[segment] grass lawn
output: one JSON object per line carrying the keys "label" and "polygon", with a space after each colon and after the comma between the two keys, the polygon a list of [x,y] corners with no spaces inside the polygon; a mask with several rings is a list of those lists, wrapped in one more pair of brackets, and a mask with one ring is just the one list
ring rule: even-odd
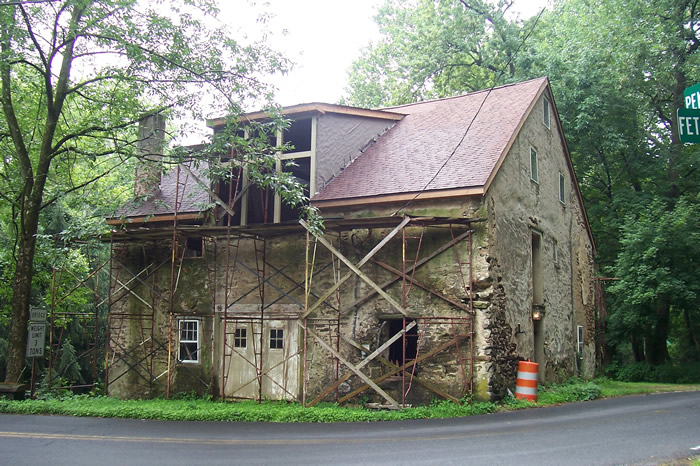
{"label": "grass lawn", "polygon": [[605,379],[598,379],[593,381],[572,380],[561,384],[540,387],[537,404],[510,398],[498,403],[488,402],[465,403],[461,405],[446,401],[436,401],[429,406],[408,408],[398,411],[371,410],[361,406],[339,406],[332,403],[324,403],[312,408],[305,408],[298,403],[241,401],[224,403],[205,399],[189,399],[119,400],[107,397],[82,395],[33,400],[13,401],[0,399],[0,413],[69,415],[74,416],[196,421],[300,422],[359,422],[458,417],[490,413],[498,411],[522,409],[589,400],[604,397],[674,391],[700,391],[700,384],[688,385],[618,382]]}

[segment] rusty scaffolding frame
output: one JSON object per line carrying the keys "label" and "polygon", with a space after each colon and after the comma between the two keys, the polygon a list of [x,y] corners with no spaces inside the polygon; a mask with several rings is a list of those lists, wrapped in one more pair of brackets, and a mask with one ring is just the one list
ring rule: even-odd
{"label": "rusty scaffolding frame", "polygon": [[[102,261],[88,248],[85,254],[89,264],[95,265],[86,277],[78,277],[65,266],[57,267],[55,263],[52,267],[49,310],[48,314],[49,324],[47,382],[46,389],[81,389],[94,388],[97,384],[99,349],[99,334],[100,330],[99,311],[106,303],[106,299],[100,293],[100,274],[109,273],[106,269],[110,260]],[[61,358],[66,338],[67,325],[77,320],[84,328],[83,334],[85,350],[76,355],[75,364],[82,360],[88,359],[90,370],[92,374],[92,383],[54,387],[54,381],[63,374],[56,374],[57,365]],[[94,304],[82,311],[62,307],[68,299],[81,289],[87,289],[94,300]],[[60,289],[59,283],[64,274],[73,285],[68,291]],[[72,243],[84,247],[90,244],[84,241]],[[34,391],[34,374],[32,380],[32,394]]]}
{"label": "rusty scaffolding frame", "polygon": [[[472,393],[474,365],[472,273],[472,224],[484,219],[421,217],[384,217],[325,220],[326,234],[315,233],[303,220],[297,223],[232,226],[233,208],[244,190],[239,190],[240,168],[235,187],[229,184],[229,204],[225,203],[207,187],[208,192],[229,217],[223,226],[182,224],[177,219],[187,182],[203,183],[186,167],[183,181],[179,165],[177,171],[174,213],[171,224],[157,227],[115,231],[110,235],[110,282],[105,384],[107,393],[111,384],[131,371],[148,383],[150,394],[156,386],[170,398],[173,367],[177,362],[173,302],[180,278],[185,251],[182,238],[201,237],[213,318],[221,328],[219,337],[220,353],[219,394],[222,399],[238,397],[225,392],[233,358],[241,356],[232,343],[240,325],[248,324],[255,330],[253,357],[241,359],[255,370],[255,377],[247,383],[257,383],[257,400],[263,400],[263,381],[272,381],[289,398],[311,406],[333,393],[335,401],[344,402],[369,388],[394,407],[405,406],[407,394],[416,383],[441,397],[459,402],[457,398],[417,376],[415,368],[420,363],[448,349],[455,352],[463,384],[460,395]],[[402,329],[358,364],[351,363],[341,353],[341,345],[347,345],[351,350],[365,352],[366,348],[341,332],[341,319],[346,313],[378,295],[404,319]],[[454,252],[464,297],[459,299],[447,295],[416,279],[415,270],[451,248]],[[286,354],[281,363],[265,368],[264,323],[273,320],[295,321],[303,336],[301,349]],[[268,238],[290,235],[306,235],[304,265],[304,278],[292,277],[286,270],[297,258],[289,258],[286,265],[273,265],[267,258]],[[141,243],[144,250],[150,242],[170,240],[171,256],[159,263],[147,263],[141,271],[133,271],[114,257],[115,243]],[[310,344],[317,344],[327,352],[326,359],[334,367],[333,382],[309,401],[308,374],[310,359],[307,350]],[[414,360],[406,360],[406,333],[415,326],[422,336],[432,324],[452,328],[452,339],[416,356]],[[455,315],[443,316],[412,315],[406,310],[411,292],[416,287],[447,303]],[[355,265],[339,249],[344,249],[362,255],[363,251],[342,238],[342,231],[390,229],[389,233]],[[292,358],[301,359],[300,395],[289,390],[286,384],[272,379],[270,372],[278,366],[288,364]],[[340,288],[350,277],[359,277],[370,289],[368,293],[347,304],[340,302]],[[401,269],[396,268],[373,256],[395,237],[401,240]],[[433,251],[422,255],[424,233],[429,227],[449,231],[450,240]],[[234,298],[232,294],[232,278],[234,270],[245,270],[256,277],[257,286]],[[404,349],[403,365],[399,366],[381,356],[381,352],[400,339]],[[232,306],[256,292],[259,299],[259,310],[252,313],[231,312]],[[394,400],[378,384],[398,374],[401,379],[401,401]],[[241,239],[253,240],[255,266],[246,265],[238,256]],[[374,283],[360,268],[369,262],[393,277],[381,283]],[[128,349],[120,343],[125,327],[140,328],[140,342]],[[283,315],[267,311],[281,299],[294,303],[302,312]],[[138,300],[145,312],[115,312],[115,305],[129,297]],[[319,294],[311,290],[316,276],[333,273],[333,285]],[[155,281],[156,274],[170,264],[170,284],[167,292],[158,291]],[[355,375],[365,384],[342,397],[337,387]],[[163,338],[156,327],[158,307],[167,307],[167,339]],[[360,370],[374,360],[384,369],[385,374],[374,380]],[[315,263],[315,252],[320,246],[330,252],[330,262],[319,265]],[[155,374],[155,360],[167,353],[167,368],[163,373]],[[401,297],[398,302],[385,289],[400,281]],[[467,241],[467,260],[460,259],[459,244]],[[269,303],[265,291],[269,286],[280,296]],[[217,258],[222,252],[225,258],[224,271],[217,270]],[[274,278],[283,279],[289,286],[285,289],[272,283]],[[119,375],[112,372],[118,363],[125,367]],[[136,293],[138,285],[150,295],[144,297]],[[223,290],[219,289],[219,275],[223,276]],[[331,315],[317,315],[321,307]],[[209,382],[200,379],[201,385],[211,388]],[[303,300],[293,297],[301,291]],[[217,302],[217,296],[223,296],[223,303]],[[218,250],[223,241],[223,251]]]}

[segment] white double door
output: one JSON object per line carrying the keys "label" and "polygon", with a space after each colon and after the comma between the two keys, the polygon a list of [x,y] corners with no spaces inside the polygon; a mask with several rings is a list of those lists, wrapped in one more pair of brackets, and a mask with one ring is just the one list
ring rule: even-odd
{"label": "white double door", "polygon": [[298,326],[296,320],[263,320],[262,325],[258,322],[230,321],[226,324],[226,342],[224,350],[222,380],[225,397],[254,399],[285,400],[293,400],[298,398],[299,390],[300,350]]}

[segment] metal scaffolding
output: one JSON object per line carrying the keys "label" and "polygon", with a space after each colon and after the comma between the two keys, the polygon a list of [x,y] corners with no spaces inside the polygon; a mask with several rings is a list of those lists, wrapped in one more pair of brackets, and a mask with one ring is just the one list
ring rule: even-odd
{"label": "metal scaffolding", "polygon": [[[101,276],[107,274],[109,259],[102,261],[98,250],[89,243],[82,241],[72,243],[81,249],[92,270],[84,277],[78,276],[64,264],[60,265],[54,264],[52,268],[50,296],[49,323],[49,347],[46,385],[46,389],[83,389],[94,388],[97,384],[100,335],[100,313],[106,314],[106,301],[103,297],[101,282]],[[82,341],[82,350],[68,365],[80,365],[80,361],[86,361],[91,374],[91,383],[71,383],[55,387],[56,379],[61,381],[68,367],[63,367],[59,373],[59,363],[63,355],[66,343],[75,343],[69,336],[71,326],[81,329],[79,337]],[[87,290],[93,304],[87,303],[78,309],[69,301],[79,290]],[[34,391],[34,377],[32,377],[32,394]]]}
{"label": "metal scaffolding", "polygon": [[[241,200],[240,169],[228,187],[230,203],[224,202],[210,191],[218,206],[213,216],[225,224],[199,225],[177,221],[186,183],[198,182],[188,168],[182,180],[178,166],[175,205],[171,223],[113,231],[110,240],[110,291],[105,383],[108,393],[110,385],[129,374],[147,384],[149,396],[161,392],[170,397],[174,369],[191,370],[178,361],[174,303],[180,282],[193,267],[183,267],[188,237],[202,239],[202,263],[206,270],[204,286],[210,291],[217,373],[209,381],[196,376],[204,389],[212,391],[217,383],[220,399],[254,398],[261,401],[273,394],[311,406],[330,396],[339,403],[349,400],[370,389],[394,408],[405,405],[413,387],[418,385],[438,396],[455,401],[472,392],[473,369],[472,224],[480,219],[424,217],[384,217],[324,220],[325,234],[317,233],[304,222],[232,226],[235,204]],[[401,319],[401,328],[372,350],[344,330],[344,321],[350,312],[375,299],[379,299]],[[439,255],[453,250],[462,296],[450,296],[417,279],[416,271]],[[454,355],[459,392],[457,397],[420,376],[417,367],[447,351]],[[409,310],[415,288],[445,304],[445,315],[425,315]],[[349,235],[359,231],[388,232],[368,253],[348,239]],[[306,240],[302,253],[286,255],[270,251],[270,242],[280,238]],[[118,245],[141,245],[141,270],[134,270],[116,251]],[[364,294],[355,296],[350,302],[341,302],[341,288],[350,278],[361,284]],[[266,344],[265,334],[297,335],[298,346]],[[331,381],[322,389],[311,390],[311,372],[317,367],[329,368],[324,377]],[[390,265],[391,254],[380,261],[378,254],[390,243],[400,247],[400,267]],[[398,365],[381,354],[398,341],[404,350]],[[450,239],[433,250],[427,250],[425,238],[435,232]],[[387,381],[400,384],[398,401],[379,385]],[[428,342],[432,329],[439,328],[447,337]],[[372,267],[374,275],[390,277],[377,282],[361,269]],[[141,310],[125,309],[125,300],[132,299]],[[363,355],[359,364],[349,361],[347,354]],[[347,253],[363,256],[356,264],[348,258]],[[168,289],[163,289],[164,278],[170,265]],[[350,381],[357,387],[351,390],[339,390]],[[241,289],[236,282],[252,283],[248,289]],[[400,289],[398,300],[388,289]],[[407,347],[415,348],[415,354],[407,354]],[[169,258],[162,253],[169,248]]]}

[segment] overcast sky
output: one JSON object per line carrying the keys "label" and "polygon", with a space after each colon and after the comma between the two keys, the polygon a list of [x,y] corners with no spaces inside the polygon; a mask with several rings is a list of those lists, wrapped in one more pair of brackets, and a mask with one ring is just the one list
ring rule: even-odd
{"label": "overcast sky", "polygon": [[[378,7],[385,0],[260,0],[248,2],[244,0],[224,0],[220,2],[221,10],[220,19],[238,32],[254,37],[260,26],[255,20],[261,12],[267,11],[275,15],[267,24],[273,35],[267,39],[271,47],[282,52],[296,63],[294,71],[273,81],[278,88],[277,102],[284,106],[313,102],[337,103],[344,93],[347,72],[353,60],[359,56],[360,49],[379,36],[373,18]],[[515,0],[514,9],[522,19],[538,13],[549,0]]]}

